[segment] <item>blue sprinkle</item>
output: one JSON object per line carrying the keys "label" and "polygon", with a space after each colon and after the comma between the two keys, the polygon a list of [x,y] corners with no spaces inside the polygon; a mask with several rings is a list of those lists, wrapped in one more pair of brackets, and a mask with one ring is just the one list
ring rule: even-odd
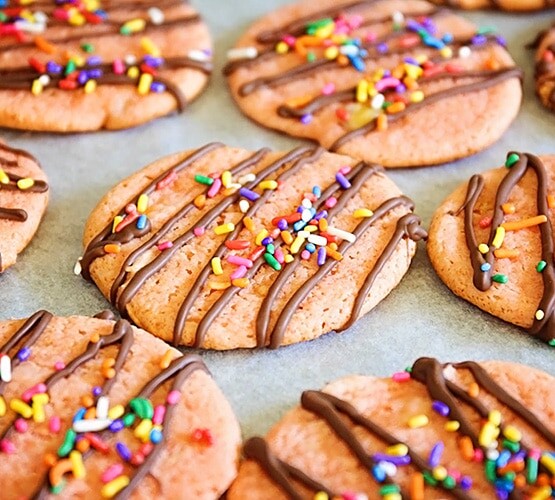
{"label": "blue sprinkle", "polygon": [[505,492],[508,493],[512,492],[514,489],[514,482],[502,479],[497,479],[494,484],[497,490],[500,490]]}
{"label": "blue sprinkle", "polygon": [[500,468],[504,467],[508,464],[509,460],[511,457],[511,452],[507,450],[502,450],[500,453],[498,458],[496,462],[497,467]]}
{"label": "blue sprinkle", "polygon": [[312,188],[312,192],[316,197],[320,197],[321,195],[321,188],[319,186],[315,186]]}
{"label": "blue sprinkle", "polygon": [[460,487],[464,490],[468,490],[472,488],[473,483],[472,479],[468,476],[463,476],[461,479],[460,483]]}
{"label": "blue sprinkle", "polygon": [[376,481],[381,483],[381,482],[385,481],[386,477],[386,473],[384,469],[378,465],[374,465],[372,468],[372,474]]}
{"label": "blue sprinkle", "polygon": [[147,216],[144,214],[142,214],[137,220],[136,227],[141,230],[145,228],[147,223]]}
{"label": "blue sprinkle", "polygon": [[17,356],[20,362],[24,362],[25,361],[29,358],[31,354],[31,350],[27,347],[24,347],[18,351]]}
{"label": "blue sprinkle", "polygon": [[307,224],[307,221],[299,220],[293,224],[293,230],[295,231],[299,231],[303,229]]}
{"label": "blue sprinkle", "polygon": [[411,459],[410,455],[398,456],[390,455],[383,453],[377,453],[372,456],[372,459],[376,462],[383,461],[392,463],[397,466],[402,466],[411,464]]}
{"label": "blue sprinkle", "polygon": [[447,44],[453,42],[454,38],[452,34],[450,33],[445,33],[442,38],[443,42]]}
{"label": "blue sprinkle", "polygon": [[163,435],[161,431],[157,429],[152,429],[149,436],[150,440],[153,444],[157,444],[161,442],[163,438]]}
{"label": "blue sprinkle", "polygon": [[88,73],[89,78],[94,79],[98,79],[102,77],[103,76],[103,72],[101,69],[95,68],[93,69],[88,70],[87,75]]}
{"label": "blue sprinkle", "polygon": [[489,263],[485,263],[480,266],[481,271],[486,272],[490,270],[491,269],[491,265]]}
{"label": "blue sprinkle", "polygon": [[0,0],[0,8],[3,8],[8,6],[8,1],[6,0]]}
{"label": "blue sprinkle", "polygon": [[53,61],[49,61],[46,65],[46,69],[49,74],[51,74],[56,75],[61,73],[63,68],[62,67],[62,66],[58,64]]}
{"label": "blue sprinkle", "polygon": [[352,65],[357,71],[362,72],[365,70],[366,66],[364,61],[361,57],[357,55],[358,56],[348,56],[349,60]]}
{"label": "blue sprinkle", "polygon": [[124,443],[120,442],[119,441],[116,445],[116,450],[117,452],[124,461],[128,461],[131,459],[132,455],[131,451],[129,449]]}
{"label": "blue sprinkle", "polygon": [[316,250],[315,244],[309,243],[305,245],[305,249],[311,253],[311,254],[315,252]]}
{"label": "blue sprinkle", "polygon": [[477,36],[472,37],[471,41],[473,45],[482,45],[486,43],[487,41],[487,37],[483,35],[475,35]]}
{"label": "blue sprinkle", "polygon": [[82,420],[83,420],[84,417],[86,412],[86,408],[83,407],[79,409],[74,416],[72,422],[76,422]]}
{"label": "blue sprinkle", "polygon": [[437,400],[434,400],[432,404],[432,409],[437,413],[445,417],[449,415],[450,411],[450,409],[448,405],[441,401]]}
{"label": "blue sprinkle", "polygon": [[94,11],[94,14],[100,17],[104,20],[106,20],[108,17],[108,15],[106,11],[99,9],[98,9]]}
{"label": "blue sprinkle", "polygon": [[506,39],[503,36],[497,35],[495,38],[498,44],[504,47],[508,46],[507,45]]}
{"label": "blue sprinkle", "polygon": [[156,57],[151,55],[146,55],[143,60],[146,64],[154,68],[157,68],[163,64],[164,59],[160,57]]}

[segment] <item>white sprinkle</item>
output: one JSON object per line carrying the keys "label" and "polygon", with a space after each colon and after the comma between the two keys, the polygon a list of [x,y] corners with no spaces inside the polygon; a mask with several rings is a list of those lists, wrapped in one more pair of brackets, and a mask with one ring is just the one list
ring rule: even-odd
{"label": "white sprinkle", "polygon": [[302,221],[307,222],[311,220],[313,216],[311,210],[304,208],[301,214],[301,217]]}
{"label": "white sprinkle", "polygon": [[109,398],[105,396],[100,396],[98,399],[96,409],[96,418],[102,420],[106,420],[108,416],[109,404]]}
{"label": "white sprinkle", "polygon": [[311,234],[311,233],[307,231],[302,230],[298,232],[297,235],[298,236],[304,239],[307,239]]}
{"label": "white sprinkle", "polygon": [[110,426],[113,420],[107,419],[82,419],[84,420],[79,420],[73,423],[73,430],[78,433],[94,432],[98,432],[104,430]]}
{"label": "white sprinkle", "polygon": [[311,234],[307,237],[309,243],[311,243],[318,246],[326,246],[327,244],[327,239],[324,237],[319,235]]}
{"label": "white sprinkle", "polygon": [[239,189],[243,186],[239,183],[232,183],[227,187],[230,189]]}
{"label": "white sprinkle", "polygon": [[36,13],[35,11],[33,18],[36,23],[45,24],[47,23],[48,19],[47,15],[43,12],[41,11],[37,11]]}
{"label": "white sprinkle", "polygon": [[312,208],[312,203],[308,198],[304,198],[302,201],[301,205],[305,208],[310,209],[308,208]]}
{"label": "white sprinkle", "polygon": [[80,275],[82,271],[82,267],[81,264],[82,257],[79,257],[74,266],[73,271],[76,276]]}
{"label": "white sprinkle", "polygon": [[371,107],[376,110],[381,109],[385,101],[385,97],[382,93],[377,93],[373,98],[371,102]]}
{"label": "white sprinkle", "polygon": [[230,49],[227,53],[228,60],[231,61],[247,59],[255,59],[258,55],[258,49],[255,47],[242,47],[238,48]]}
{"label": "white sprinkle", "polygon": [[152,7],[147,10],[147,13],[151,21],[154,25],[161,25],[164,21],[165,18],[164,14],[159,8],[155,7]]}
{"label": "white sprinkle", "polygon": [[137,63],[137,57],[131,54],[129,54],[124,57],[124,60],[127,65],[131,66]]}
{"label": "white sprinkle", "polygon": [[377,464],[385,471],[386,475],[392,477],[396,475],[397,471],[397,467],[393,463],[385,461],[381,461]]}
{"label": "white sprinkle", "polygon": [[22,31],[29,33],[41,33],[45,31],[46,27],[45,23],[30,23],[26,21],[16,21],[15,24],[16,28]]}
{"label": "white sprinkle", "polygon": [[206,53],[200,50],[192,50],[187,53],[189,54],[188,55],[189,59],[200,62],[206,62],[211,60],[211,56],[210,56]]}
{"label": "white sprinkle", "polygon": [[357,56],[359,52],[359,50],[358,46],[352,44],[348,44],[346,45],[342,45],[339,50],[341,54],[348,56]]}
{"label": "white sprinkle", "polygon": [[45,87],[49,85],[51,80],[49,75],[46,74],[42,74],[38,79],[42,86]]}
{"label": "white sprinkle", "polygon": [[462,46],[458,51],[458,55],[459,57],[464,59],[470,57],[472,51],[471,50],[468,46]]}
{"label": "white sprinkle", "polygon": [[245,213],[249,210],[250,206],[249,202],[245,199],[241,199],[239,203],[240,212]]}
{"label": "white sprinkle", "polygon": [[336,228],[332,227],[328,227],[327,229],[327,233],[331,235],[347,241],[353,244],[356,240],[356,236],[352,233]]}
{"label": "white sprinkle", "polygon": [[403,13],[399,11],[395,11],[392,15],[392,19],[394,24],[397,25],[399,25],[404,23],[405,17]]}
{"label": "white sprinkle", "polygon": [[488,459],[491,460],[497,460],[499,456],[499,452],[495,449],[488,449],[486,453]]}
{"label": "white sprinkle", "polygon": [[256,180],[256,175],[253,173],[249,173],[244,175],[238,179],[238,182],[242,185],[252,182]]}
{"label": "white sprinkle", "polygon": [[10,382],[12,379],[12,374],[11,359],[8,355],[2,354],[0,357],[0,379],[4,382]]}

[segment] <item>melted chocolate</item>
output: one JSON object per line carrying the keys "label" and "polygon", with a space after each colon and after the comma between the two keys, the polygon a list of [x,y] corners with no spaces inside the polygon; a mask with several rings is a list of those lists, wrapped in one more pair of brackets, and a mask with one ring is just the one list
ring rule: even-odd
{"label": "melted chocolate", "polygon": [[[488,4],[487,8],[491,9],[502,10],[512,10],[503,6],[503,4],[497,0],[488,0]],[[460,0],[442,0],[441,4],[454,8],[463,8],[463,5]],[[555,6],[555,0],[543,0],[543,8],[547,8]],[[439,3],[441,3],[436,0],[433,0]],[[538,10],[536,9],[530,9],[533,10]]]}
{"label": "melted chocolate", "polygon": [[[550,221],[550,211],[547,203],[548,187],[548,177],[546,169],[541,160],[535,155],[524,153],[508,153],[519,155],[519,161],[510,168],[498,187],[488,242],[489,251],[485,254],[480,253],[474,228],[473,217],[475,206],[484,186],[484,179],[479,173],[470,179],[464,203],[455,216],[464,210],[464,224],[466,243],[469,250],[474,274],[473,279],[474,286],[483,292],[489,290],[493,284],[492,276],[493,272],[495,248],[492,244],[497,230],[503,222],[504,216],[502,205],[506,203],[513,189],[530,168],[534,172],[538,180],[537,199],[536,203],[539,215],[545,215],[549,222],[539,225],[542,247],[541,259],[547,264],[542,273],[544,292],[538,308],[545,312],[542,320],[535,319],[529,332],[542,340],[549,341],[555,339],[555,277],[553,231]],[[489,264],[489,269],[482,271],[482,264]]]}

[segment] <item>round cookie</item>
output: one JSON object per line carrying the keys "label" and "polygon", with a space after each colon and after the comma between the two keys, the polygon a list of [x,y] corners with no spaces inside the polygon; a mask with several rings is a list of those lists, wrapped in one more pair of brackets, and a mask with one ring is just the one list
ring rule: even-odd
{"label": "round cookie", "polygon": [[527,153],[508,153],[506,166],[475,175],[451,194],[436,211],[432,220],[427,248],[433,266],[440,277],[453,292],[484,310],[504,320],[528,329],[529,334],[555,345],[554,285],[552,210],[555,206],[555,156],[537,157]]}
{"label": "round cookie", "polygon": [[46,176],[36,159],[25,151],[9,147],[0,141],[0,273],[16,262],[17,255],[29,244],[38,227],[46,208],[49,196]]}
{"label": "round cookie", "polygon": [[218,499],[236,475],[241,431],[229,405],[199,356],[182,354],[142,331],[134,328],[125,320],[112,321],[113,315],[104,313],[95,318],[78,316],[56,317],[45,311],[39,311],[26,320],[0,322],[0,442],[2,499],[35,498],[185,498]]}
{"label": "round cookie", "polygon": [[535,70],[536,92],[543,105],[552,111],[555,111],[555,26],[541,34],[537,41],[538,46],[535,59],[536,63]]}
{"label": "round cookie", "polygon": [[195,9],[184,0],[174,0],[163,2],[120,0],[109,2],[92,0],[84,2],[52,2],[24,5],[1,5],[0,10],[0,68],[0,126],[33,131],[74,132],[125,128],[135,126],[175,111],[183,111],[187,104],[199,94],[206,84],[212,68],[210,34]]}
{"label": "round cookie", "polygon": [[414,363],[411,374],[401,371],[388,380],[365,376],[352,376],[333,382],[320,391],[304,391],[300,406],[291,410],[270,431],[266,439],[255,437],[244,443],[244,454],[247,460],[241,464],[238,477],[228,493],[228,499],[318,499],[365,500],[372,498],[421,500],[425,499],[532,498],[546,498],[553,492],[555,435],[554,414],[555,403],[554,377],[527,366],[504,362],[440,364],[436,359],[422,358]]}
{"label": "round cookie", "polygon": [[85,252],[76,270],[93,281],[121,312],[146,330],[174,344],[216,349],[271,347],[313,339],[327,332],[344,330],[370,310],[396,286],[407,271],[418,240],[426,236],[418,217],[412,213],[413,205],[384,174],[379,167],[328,152],[317,146],[300,147],[288,153],[277,153],[265,148],[254,153],[213,143],[194,151],[188,151],[161,159],[124,180],[103,198],[87,220],[84,236]]}
{"label": "round cookie", "polygon": [[551,8],[555,6],[555,2],[552,0],[429,0],[433,3],[444,6],[471,10],[476,9],[491,9],[521,12],[532,11]]}
{"label": "round cookie", "polygon": [[230,60],[225,70],[233,97],[246,115],[261,124],[293,136],[314,139],[329,150],[391,167],[410,167],[442,163],[471,155],[491,145],[502,135],[516,116],[521,102],[521,73],[504,47],[504,41],[493,33],[481,30],[457,15],[421,0],[305,1],[272,12],[252,25],[227,55]]}

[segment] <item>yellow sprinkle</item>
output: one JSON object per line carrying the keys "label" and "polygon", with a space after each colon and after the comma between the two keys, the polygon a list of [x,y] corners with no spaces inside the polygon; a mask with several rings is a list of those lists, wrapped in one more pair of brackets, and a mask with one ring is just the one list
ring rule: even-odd
{"label": "yellow sprinkle", "polygon": [[267,180],[259,183],[259,188],[265,190],[273,190],[277,189],[278,185],[278,182],[274,180]]}
{"label": "yellow sprinkle", "polygon": [[286,42],[281,41],[277,44],[275,49],[278,54],[285,54],[289,51],[289,47]]}
{"label": "yellow sprinkle", "polygon": [[78,450],[74,450],[69,453],[69,458],[72,464],[72,469],[74,477],[78,479],[86,477],[86,470],[83,462],[82,455]]}
{"label": "yellow sprinkle", "polygon": [[432,473],[434,478],[439,481],[443,481],[447,476],[447,470],[445,467],[441,466],[436,466],[435,468],[434,466]]}
{"label": "yellow sprinkle", "polygon": [[505,228],[501,226],[497,228],[494,239],[493,238],[492,244],[495,248],[499,248],[502,246],[505,235]]}
{"label": "yellow sprinkle", "polygon": [[313,500],[329,500],[329,497],[326,492],[320,491],[314,495]]}
{"label": "yellow sprinkle", "polygon": [[479,252],[483,254],[487,254],[489,251],[489,246],[486,244],[482,243],[478,245],[478,248]]}
{"label": "yellow sprinkle", "polygon": [[3,184],[9,184],[10,180],[9,176],[8,176],[2,168],[0,168],[0,183]]}
{"label": "yellow sprinkle", "polygon": [[103,498],[113,498],[116,494],[129,485],[130,480],[128,476],[122,475],[104,485],[101,490],[101,494]]}
{"label": "yellow sprinkle", "polygon": [[497,410],[491,410],[488,415],[488,419],[492,424],[496,426],[500,426],[502,418],[502,417],[501,413]]}
{"label": "yellow sprinkle", "polygon": [[263,243],[262,242],[269,234],[268,230],[264,229],[263,229],[257,233],[255,240],[255,244],[258,246],[259,246]]}
{"label": "yellow sprinkle", "polygon": [[522,436],[521,432],[514,426],[512,425],[508,425],[504,428],[503,432],[504,436],[511,441],[516,442],[520,442]]}
{"label": "yellow sprinkle", "polygon": [[150,92],[150,88],[153,80],[153,76],[151,74],[147,73],[143,73],[140,77],[138,87],[138,93],[141,95],[145,95],[149,93]]}
{"label": "yellow sprinkle", "polygon": [[449,47],[444,47],[439,51],[441,56],[446,59],[448,59],[452,57],[453,56],[453,52],[451,48]]}
{"label": "yellow sprinkle", "polygon": [[381,498],[384,500],[402,500],[402,496],[398,493],[388,493]]}
{"label": "yellow sprinkle", "polygon": [[324,52],[324,57],[329,60],[333,60],[336,59],[339,54],[339,51],[337,47],[333,46],[327,48]]}
{"label": "yellow sprinkle", "polygon": [[130,20],[123,24],[121,31],[125,32],[134,33],[145,30],[146,25],[146,21],[142,19],[136,18],[138,19],[134,19]]}
{"label": "yellow sprinkle", "polygon": [[26,419],[30,419],[33,414],[33,410],[30,406],[20,399],[15,398],[11,400],[9,405],[11,409],[15,412],[19,414]]}
{"label": "yellow sprinkle", "polygon": [[379,82],[383,77],[385,72],[384,69],[379,69],[375,71],[372,77],[372,80],[375,82]]}
{"label": "yellow sprinkle", "polygon": [[545,314],[543,310],[537,310],[535,314],[535,318],[539,321],[543,320],[545,316]]}
{"label": "yellow sprinkle", "polygon": [[222,173],[221,178],[222,184],[224,187],[225,188],[229,187],[232,181],[232,175],[230,171],[228,170],[227,170]]}
{"label": "yellow sprinkle", "polygon": [[479,445],[487,447],[497,438],[498,428],[491,422],[489,421],[485,423],[480,432],[479,439]]}
{"label": "yellow sprinkle", "polygon": [[226,234],[231,232],[235,229],[235,225],[232,223],[225,223],[214,228],[214,231],[216,235],[221,235]]}
{"label": "yellow sprinkle", "polygon": [[232,285],[241,288],[245,288],[247,287],[249,283],[249,279],[247,278],[240,278],[232,280]]}
{"label": "yellow sprinkle", "polygon": [[281,231],[280,235],[286,245],[291,245],[293,241],[293,237],[289,231],[283,230],[285,231]]}
{"label": "yellow sprinkle", "polygon": [[160,368],[164,369],[168,368],[170,364],[173,357],[173,351],[169,348],[164,354],[159,364]]}
{"label": "yellow sprinkle", "polygon": [[368,84],[367,80],[363,79],[358,83],[356,91],[356,98],[358,102],[363,103],[367,101],[368,99]]}
{"label": "yellow sprinkle", "polygon": [[251,217],[244,217],[243,222],[244,225],[249,232],[254,233],[256,232],[255,228],[254,223]]}
{"label": "yellow sprinkle", "polygon": [[38,423],[42,423],[46,421],[46,416],[44,408],[44,404],[42,404],[33,397],[33,418],[34,422]]}
{"label": "yellow sprinkle", "polygon": [[149,440],[150,432],[153,426],[152,420],[148,419],[143,419],[134,430],[134,436],[143,441],[143,442],[147,442]]}
{"label": "yellow sprinkle", "polygon": [[294,261],[294,257],[291,255],[289,254],[284,257],[285,264],[286,263],[288,264]]}
{"label": "yellow sprinkle", "polygon": [[419,66],[412,64],[408,64],[408,63],[404,65],[405,72],[408,77],[412,80],[417,80],[423,73],[423,69]]}
{"label": "yellow sprinkle", "polygon": [[212,258],[211,263],[212,270],[215,275],[221,275],[223,274],[223,270],[220,257],[216,257]]}
{"label": "yellow sprinkle", "polygon": [[418,103],[423,101],[425,96],[424,97],[424,93],[420,90],[418,90],[413,92],[412,92],[410,96],[410,99],[412,103]]}
{"label": "yellow sprinkle", "polygon": [[113,221],[112,228],[112,233],[115,233],[117,227],[121,222],[123,220],[123,216],[117,215],[119,216],[115,216]]}
{"label": "yellow sprinkle", "polygon": [[552,493],[552,489],[551,487],[547,485],[540,488],[535,491],[530,498],[532,499],[530,500],[545,500],[549,499]]}
{"label": "yellow sprinkle", "polygon": [[318,229],[318,227],[313,225],[308,225],[302,230],[309,233],[311,233],[316,232]]}
{"label": "yellow sprinkle", "polygon": [[32,84],[31,91],[33,95],[37,95],[41,94],[43,90],[43,86],[39,79],[35,79]]}
{"label": "yellow sprinkle", "polygon": [[137,210],[140,214],[145,213],[148,207],[149,199],[148,195],[143,193],[139,197],[137,201]]}
{"label": "yellow sprinkle", "polygon": [[35,394],[32,398],[33,404],[46,405],[50,400],[50,399],[47,393],[38,393],[40,394]]}
{"label": "yellow sprinkle", "polygon": [[7,409],[5,401],[3,397],[4,396],[0,396],[0,417],[1,417],[5,416]]}
{"label": "yellow sprinkle", "polygon": [[399,444],[392,445],[386,448],[386,452],[388,455],[399,456],[404,456],[408,454],[408,448],[405,444],[401,443],[397,443]]}
{"label": "yellow sprinkle", "polygon": [[365,218],[372,217],[373,215],[373,211],[365,208],[361,208],[354,211],[353,216],[358,219],[359,218]]}
{"label": "yellow sprinkle", "polygon": [[294,254],[298,253],[301,247],[304,243],[306,239],[300,236],[297,236],[294,240],[291,246],[290,250],[292,254]]}
{"label": "yellow sprinkle", "polygon": [[72,16],[69,18],[69,23],[74,26],[82,26],[86,23],[86,19],[81,14],[77,14]]}
{"label": "yellow sprinkle", "polygon": [[95,91],[97,87],[97,83],[96,81],[91,79],[87,81],[84,87],[84,90],[86,94],[90,94],[94,92]]}
{"label": "yellow sprinkle", "polygon": [[33,179],[29,178],[22,178],[17,181],[17,187],[21,190],[26,190],[34,186],[35,182]]}
{"label": "yellow sprinkle", "polygon": [[337,261],[341,261],[343,259],[343,255],[339,252],[337,250],[337,245],[333,243],[327,246],[326,247],[326,255],[333,259]]}
{"label": "yellow sprinkle", "polygon": [[160,57],[161,53],[161,51],[151,39],[147,37],[142,37],[140,41],[141,48],[148,54],[154,57]]}
{"label": "yellow sprinkle", "polygon": [[119,418],[125,413],[125,409],[123,405],[119,404],[118,404],[109,409],[108,414],[109,419],[113,420]]}
{"label": "yellow sprinkle", "polygon": [[553,475],[555,475],[555,458],[550,455],[543,453],[540,459],[540,463]]}
{"label": "yellow sprinkle", "polygon": [[429,418],[424,414],[419,414],[421,415],[416,415],[410,418],[408,422],[408,426],[414,429],[423,427],[429,424]]}
{"label": "yellow sprinkle", "polygon": [[224,290],[230,287],[231,283],[228,281],[226,282],[213,280],[209,280],[208,283],[209,288],[213,290]]}
{"label": "yellow sprinkle", "polygon": [[457,421],[449,421],[445,423],[444,428],[447,432],[456,432],[460,427],[460,423]]}
{"label": "yellow sprinkle", "polygon": [[140,73],[138,68],[135,66],[133,66],[129,68],[127,72],[127,76],[132,79],[134,79],[138,78]]}

